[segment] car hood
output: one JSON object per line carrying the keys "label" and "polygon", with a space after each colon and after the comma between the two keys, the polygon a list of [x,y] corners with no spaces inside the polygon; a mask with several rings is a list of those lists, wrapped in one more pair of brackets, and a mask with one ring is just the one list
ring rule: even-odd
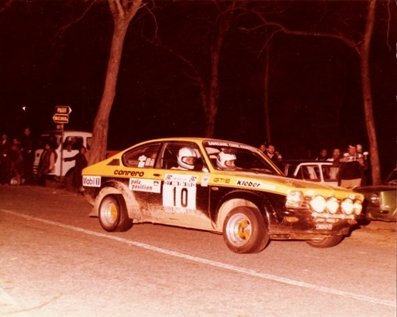
{"label": "car hood", "polygon": [[397,186],[391,185],[374,185],[372,186],[363,186],[354,188],[354,192],[355,191],[362,193],[374,192],[387,191],[397,190]]}

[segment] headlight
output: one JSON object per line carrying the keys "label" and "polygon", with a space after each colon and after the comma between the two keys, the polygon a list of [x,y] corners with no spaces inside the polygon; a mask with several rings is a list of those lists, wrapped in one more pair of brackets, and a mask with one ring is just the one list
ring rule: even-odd
{"label": "headlight", "polygon": [[300,191],[290,191],[287,196],[286,207],[289,208],[296,208],[301,207],[304,199],[303,193]]}
{"label": "headlight", "polygon": [[319,213],[320,213],[324,212],[327,206],[327,203],[324,197],[320,196],[316,196],[310,201],[310,205],[313,210]]}
{"label": "headlight", "polygon": [[361,215],[360,214],[362,211],[362,205],[361,201],[357,200],[356,200],[353,205],[353,209],[355,214],[357,215]]}
{"label": "headlight", "polygon": [[334,197],[332,197],[327,200],[327,209],[330,213],[334,214],[338,211],[339,207],[339,203],[337,199]]}
{"label": "headlight", "polygon": [[341,206],[342,210],[344,213],[349,215],[353,213],[353,212],[354,207],[352,199],[349,198],[342,201]]}

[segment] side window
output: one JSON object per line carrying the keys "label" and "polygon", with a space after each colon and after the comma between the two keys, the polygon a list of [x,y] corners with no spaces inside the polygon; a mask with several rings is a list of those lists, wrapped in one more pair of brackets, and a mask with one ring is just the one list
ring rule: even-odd
{"label": "side window", "polygon": [[307,170],[307,174],[309,179],[312,181],[317,181],[318,179],[318,170],[316,173],[317,167],[311,166],[306,166]]}
{"label": "side window", "polygon": [[296,178],[299,179],[306,179],[305,174],[305,168],[304,166],[300,166],[298,169],[298,171],[296,175]]}
{"label": "side window", "polygon": [[75,136],[68,136],[65,140],[62,146],[63,149],[69,151],[75,150],[79,150],[84,144],[84,142],[83,137]]}
{"label": "side window", "polygon": [[160,143],[154,143],[156,144],[151,144],[138,147],[139,148],[132,149],[124,154],[122,158],[123,164],[128,167],[151,168],[155,166],[158,153],[160,147]]}
{"label": "side window", "polygon": [[187,142],[173,142],[167,144],[164,150],[160,166],[165,169],[174,169],[187,170],[202,171],[204,166],[202,156],[196,144]]}
{"label": "side window", "polygon": [[327,168],[328,172],[328,176],[330,181],[334,181],[338,179],[339,167],[335,166],[330,166],[332,167]]}

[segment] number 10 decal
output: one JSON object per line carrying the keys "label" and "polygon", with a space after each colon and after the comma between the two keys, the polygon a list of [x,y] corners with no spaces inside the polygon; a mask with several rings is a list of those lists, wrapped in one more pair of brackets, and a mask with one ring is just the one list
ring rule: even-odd
{"label": "number 10 decal", "polygon": [[167,208],[171,208],[177,212],[185,212],[188,210],[192,211],[196,210],[196,190],[197,176],[187,175],[171,174],[167,174],[163,186],[163,193],[162,198],[163,202],[163,206]]}

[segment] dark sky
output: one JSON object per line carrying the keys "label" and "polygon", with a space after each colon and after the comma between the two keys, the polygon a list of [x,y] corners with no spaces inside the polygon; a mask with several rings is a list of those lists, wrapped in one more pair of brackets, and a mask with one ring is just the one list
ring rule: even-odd
{"label": "dark sky", "polygon": [[[1,102],[0,131],[16,134],[27,124],[37,131],[55,127],[51,120],[55,105],[66,104],[73,108],[67,128],[90,130],[102,93],[113,23],[106,2],[101,1],[89,11],[84,18],[60,33],[61,28],[74,19],[84,10],[88,1],[15,0],[10,7],[0,13],[0,98]],[[210,1],[158,1],[150,14],[148,10],[141,10],[134,19],[126,39],[117,92],[110,120],[109,147],[119,149],[145,139],[166,136],[204,136],[204,118],[198,89],[189,81],[189,69],[178,58],[147,42],[143,37],[153,35],[153,16],[156,17],[161,40],[191,61],[204,75],[208,75],[209,59],[209,44],[213,34],[216,10]],[[270,53],[270,84],[269,88],[271,140],[286,157],[314,156],[321,147],[343,147],[352,142],[368,144],[362,107],[358,59],[355,52],[336,40],[290,36],[279,34],[272,43]],[[216,128],[216,137],[233,139],[256,145],[265,140],[263,101],[264,97],[263,71],[264,67],[263,43],[270,29],[261,28],[251,29],[260,23],[253,15],[241,15],[234,20],[223,47],[220,74],[220,106]],[[382,169],[388,170],[396,161],[396,61],[395,56],[396,30],[392,29],[387,39],[387,2],[379,0],[371,56],[371,64],[374,106]],[[366,1],[250,1],[250,8],[265,8],[271,18],[291,28],[346,33],[357,38],[365,15]],[[395,13],[395,4],[391,3],[391,10]],[[390,25],[397,24],[394,16]],[[22,106],[28,106],[27,111],[22,111]]]}

